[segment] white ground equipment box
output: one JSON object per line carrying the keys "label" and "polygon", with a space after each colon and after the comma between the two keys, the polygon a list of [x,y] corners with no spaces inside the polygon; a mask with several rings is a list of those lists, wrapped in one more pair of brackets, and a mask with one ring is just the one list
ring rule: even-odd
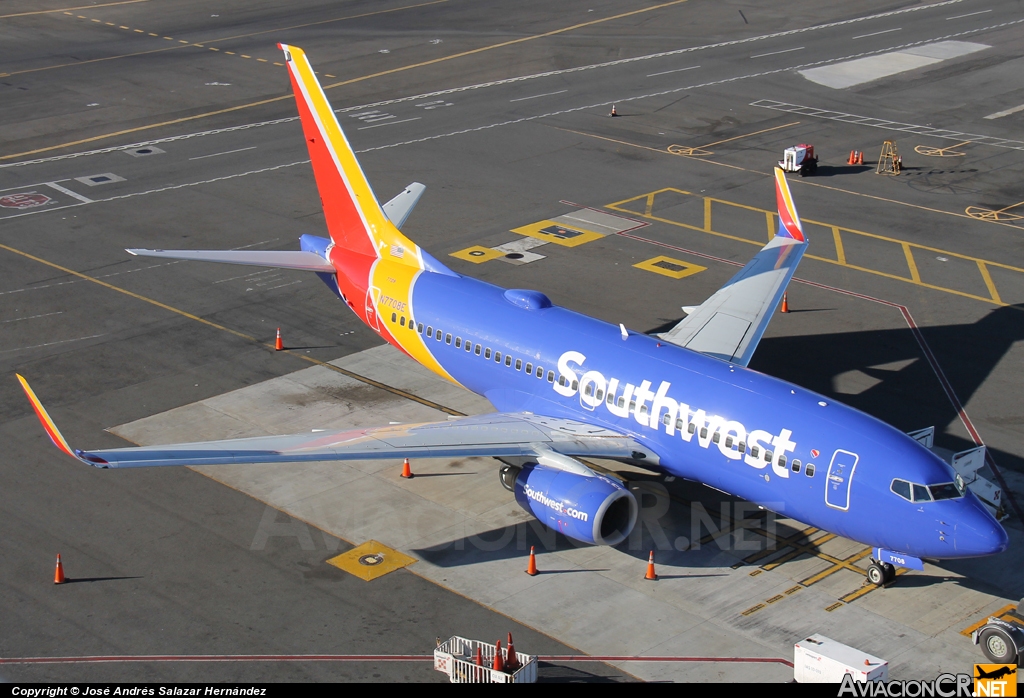
{"label": "white ground equipment box", "polygon": [[794,680],[801,683],[841,683],[845,674],[851,674],[856,682],[888,681],[888,662],[823,636],[816,634],[795,643],[794,662]]}
{"label": "white ground equipment box", "polygon": [[[512,673],[492,669],[496,649],[496,645],[454,636],[434,649],[434,668],[447,674],[451,683],[535,683],[537,679],[537,657],[518,652],[515,653],[520,667]],[[483,665],[477,665],[474,660],[478,647],[481,651]]]}

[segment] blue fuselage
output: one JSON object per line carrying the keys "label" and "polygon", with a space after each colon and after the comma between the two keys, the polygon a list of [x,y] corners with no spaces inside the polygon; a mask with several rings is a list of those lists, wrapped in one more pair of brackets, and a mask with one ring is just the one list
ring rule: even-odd
{"label": "blue fuselage", "polygon": [[701,482],[810,525],[865,543],[921,557],[952,558],[992,554],[1006,548],[1006,532],[972,493],[941,501],[911,502],[890,491],[894,478],[928,486],[954,482],[955,474],[951,467],[905,434],[864,413],[784,381],[632,332],[625,339],[618,327],[553,305],[537,292],[509,291],[470,278],[427,272],[417,276],[411,302],[417,332],[431,331],[427,347],[443,368],[460,384],[485,397],[500,411],[525,411],[597,424],[632,436],[647,448],[667,473]]}

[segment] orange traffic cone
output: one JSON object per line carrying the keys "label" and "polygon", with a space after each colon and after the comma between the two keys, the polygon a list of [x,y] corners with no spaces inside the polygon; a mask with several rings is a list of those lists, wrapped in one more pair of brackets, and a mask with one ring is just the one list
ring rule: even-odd
{"label": "orange traffic cone", "polygon": [[787,299],[788,292],[784,292],[784,295],[782,300],[781,311],[783,313],[788,313],[790,312],[788,304],[788,297]]}
{"label": "orange traffic cone", "polygon": [[55,574],[54,579],[54,584],[62,584],[66,582],[60,554],[58,554],[57,557]]}
{"label": "orange traffic cone", "polygon": [[474,663],[478,666],[483,666],[483,660],[481,646],[478,645],[475,652],[474,659]]}
{"label": "orange traffic cone", "polygon": [[857,164],[859,165],[863,165],[864,163],[864,155],[862,151],[858,153],[857,160]]}
{"label": "orange traffic cone", "polygon": [[502,655],[501,641],[499,639],[496,643],[496,648],[493,662],[492,669],[496,671],[504,671],[505,667]]}
{"label": "orange traffic cone", "polygon": [[405,457],[403,464],[403,469],[401,477],[407,479],[412,479],[414,476],[411,470],[409,459]]}
{"label": "orange traffic cone", "polygon": [[616,117],[617,115],[616,108],[614,104],[613,103],[611,110],[610,116],[612,117]]}
{"label": "orange traffic cone", "polygon": [[645,580],[649,580],[656,581],[658,577],[655,571],[653,549],[650,553],[649,558],[647,569],[645,576]]}
{"label": "orange traffic cone", "polygon": [[852,150],[851,149],[848,159],[847,164],[852,165],[856,163],[856,151]]}
{"label": "orange traffic cone", "polygon": [[539,573],[537,568],[536,559],[534,551],[534,546],[531,546],[528,565],[528,569],[525,572],[531,576],[535,576]]}
{"label": "orange traffic cone", "polygon": [[277,331],[275,345],[275,350],[280,351],[284,349],[281,333],[281,329],[277,327]]}
{"label": "orange traffic cone", "polygon": [[515,651],[511,633],[509,631],[507,638],[507,656],[505,664],[505,670],[510,673],[513,673],[520,668],[520,665]]}

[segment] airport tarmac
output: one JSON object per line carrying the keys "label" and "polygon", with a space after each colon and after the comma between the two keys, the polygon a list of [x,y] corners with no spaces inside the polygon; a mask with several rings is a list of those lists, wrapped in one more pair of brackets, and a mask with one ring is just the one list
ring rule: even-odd
{"label": "airport tarmac", "polygon": [[[0,360],[9,388],[0,392],[7,457],[0,466],[0,505],[4,512],[0,657],[154,654],[428,654],[435,638],[459,634],[491,640],[513,631],[519,650],[540,654],[790,657],[795,640],[817,631],[890,660],[894,678],[928,678],[941,670],[964,671],[982,655],[961,632],[1022,596],[1019,499],[1024,498],[1019,315],[1024,300],[1018,80],[1024,18],[1010,2],[867,3],[856,11],[804,2],[787,7],[708,2],[488,5],[448,0],[422,3],[302,3],[298,6],[133,2],[74,9],[13,2],[0,17],[0,266]],[[414,180],[428,189],[403,231],[455,270],[504,286],[541,289],[561,305],[645,332],[673,322],[716,289],[768,239],[774,200],[769,171],[787,144],[813,142],[822,161],[818,176],[790,179],[812,245],[790,289],[791,313],[774,318],[751,366],[839,399],[908,431],[935,424],[938,445],[957,452],[984,440],[997,467],[983,474],[1005,486],[1012,549],[996,558],[930,565],[881,590],[863,586],[864,547],[785,521],[752,520],[749,530],[712,538],[706,521],[722,526],[717,492],[626,469],[618,474],[646,493],[642,535],[615,549],[581,549],[536,529],[496,481],[496,461],[416,462],[417,478],[403,482],[394,463],[108,472],[87,469],[52,449],[12,376],[25,374],[73,446],[101,447],[424,419],[487,411],[487,402],[427,376],[382,345],[315,278],[298,273],[130,258],[124,247],[294,249],[298,235],[325,231],[277,40],[306,49],[379,196],[386,199]],[[251,663],[4,665],[0,676],[22,680],[441,680],[424,664]],[[551,680],[788,680],[784,665],[617,662],[545,666]],[[417,561],[366,583],[326,561],[370,539]],[[873,164],[885,138],[896,139],[905,164],[899,177],[875,176]],[[76,585],[48,584],[58,551]],[[542,576],[523,575],[527,544],[538,545]],[[646,552],[653,547],[663,579],[642,581]],[[572,240],[544,234],[550,223],[586,231]],[[853,149],[865,151],[866,166],[845,164]],[[271,351],[279,325],[290,351]]]}

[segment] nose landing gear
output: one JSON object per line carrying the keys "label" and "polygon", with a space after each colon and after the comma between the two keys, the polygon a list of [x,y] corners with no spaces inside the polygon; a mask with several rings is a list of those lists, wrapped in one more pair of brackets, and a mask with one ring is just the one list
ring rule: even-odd
{"label": "nose landing gear", "polygon": [[882,586],[894,580],[896,575],[895,566],[890,563],[881,563],[873,560],[867,570],[866,575],[869,582],[877,586]]}

